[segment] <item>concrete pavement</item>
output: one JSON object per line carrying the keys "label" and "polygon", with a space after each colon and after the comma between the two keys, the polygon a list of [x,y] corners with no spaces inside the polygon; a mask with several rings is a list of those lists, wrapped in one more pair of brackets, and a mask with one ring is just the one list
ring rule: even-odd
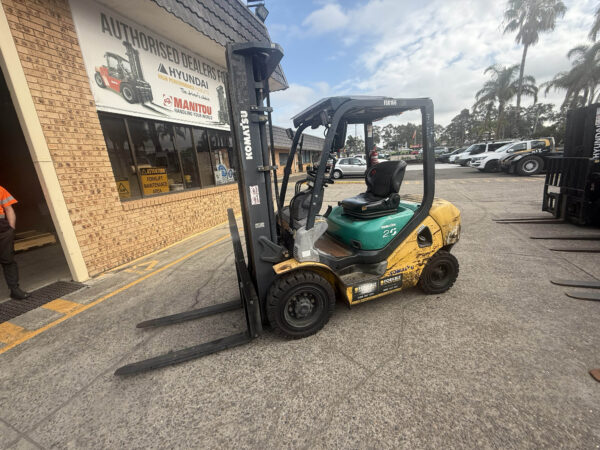
{"label": "concrete pavement", "polygon": [[[458,281],[448,293],[428,297],[415,289],[349,308],[339,302],[330,323],[317,335],[296,342],[283,341],[268,333],[248,345],[180,365],[127,378],[113,377],[114,369],[123,364],[234,333],[244,327],[241,311],[156,330],[137,330],[134,324],[145,319],[234,299],[238,297],[231,245],[224,225],[95,279],[87,288],[64,298],[84,306],[59,323],[30,320],[30,324],[46,329],[9,348],[0,346],[0,448],[302,448],[541,447],[596,448],[600,443],[599,411],[600,386],[586,371],[600,365],[599,303],[572,300],[563,294],[568,288],[552,285],[550,278],[600,279],[597,254],[558,254],[549,250],[548,242],[529,240],[531,234],[591,231],[567,225],[503,225],[492,222],[492,217],[539,214],[543,179],[491,175],[471,177],[462,169],[437,183],[436,195],[454,202],[462,211],[462,238],[453,251],[462,265]],[[358,179],[327,187],[326,202],[332,203],[365,189]],[[400,192],[419,193],[423,183],[408,178]]]}

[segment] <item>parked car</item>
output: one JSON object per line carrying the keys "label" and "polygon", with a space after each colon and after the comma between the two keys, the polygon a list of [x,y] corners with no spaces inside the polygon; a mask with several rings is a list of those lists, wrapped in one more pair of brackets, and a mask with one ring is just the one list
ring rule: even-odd
{"label": "parked car", "polygon": [[504,145],[494,151],[481,153],[477,155],[473,155],[468,165],[481,171],[490,172],[495,172],[500,170],[499,160],[508,153],[515,151],[514,149],[522,148],[522,141],[516,141]]}
{"label": "parked car", "polygon": [[467,149],[467,147],[462,147],[454,150],[448,153],[443,154],[436,158],[437,161],[446,163],[449,162],[449,158],[453,155],[457,155],[457,154],[461,153]]}
{"label": "parked car", "polygon": [[515,141],[513,140],[504,140],[502,141],[493,141],[477,143],[473,144],[467,148],[464,152],[454,156],[450,157],[450,162],[453,162],[462,166],[466,166],[474,155],[494,151],[506,144]]}
{"label": "parked car", "polygon": [[509,173],[516,173],[523,176],[528,176],[538,174],[544,170],[546,162],[544,156],[551,153],[555,152],[555,142],[553,137],[541,138],[527,141],[527,148],[521,148],[503,156],[499,161],[500,169]]}
{"label": "parked car", "polygon": [[333,179],[339,179],[345,176],[364,176],[367,168],[367,163],[365,159],[361,158],[353,157],[355,158],[342,158],[337,161],[333,174]]}

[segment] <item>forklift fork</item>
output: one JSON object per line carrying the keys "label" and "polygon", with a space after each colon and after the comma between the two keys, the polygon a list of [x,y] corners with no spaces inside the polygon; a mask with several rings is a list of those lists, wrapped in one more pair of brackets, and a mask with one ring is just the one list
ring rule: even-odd
{"label": "forklift fork", "polygon": [[242,248],[240,236],[232,209],[228,209],[228,217],[234,252],[236,269],[241,300],[233,301],[141,322],[136,326],[140,328],[157,327],[191,320],[241,308],[245,311],[247,330],[243,332],[187,348],[164,354],[160,356],[122,366],[115,371],[115,375],[129,375],[159,368],[199,358],[227,349],[248,343],[262,333],[262,322],[257,293],[246,264]]}

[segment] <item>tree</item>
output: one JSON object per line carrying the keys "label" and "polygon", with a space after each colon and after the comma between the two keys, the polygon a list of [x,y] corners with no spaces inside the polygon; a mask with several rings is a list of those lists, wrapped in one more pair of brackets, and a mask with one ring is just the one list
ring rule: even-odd
{"label": "tree", "polygon": [[594,22],[590,31],[589,34],[590,39],[594,41],[597,39],[598,34],[600,31],[600,4],[596,10]]}
{"label": "tree", "polygon": [[350,154],[363,154],[365,151],[365,145],[364,140],[359,137],[353,137],[352,135],[348,135],[346,141],[346,146],[345,144],[346,151]]}
{"label": "tree", "polygon": [[568,71],[558,73],[551,81],[544,83],[546,95],[552,87],[556,90],[566,90],[565,98],[562,105],[562,109],[588,105],[595,100],[600,100],[600,95],[596,98],[596,89],[600,81],[600,42],[590,45],[580,45],[570,50],[567,55],[572,61],[572,68]]}
{"label": "tree", "polygon": [[382,141],[381,140],[382,127],[377,125],[373,125],[373,129],[372,127],[373,133],[373,142],[374,144],[378,144]]}
{"label": "tree", "polygon": [[[498,103],[498,110],[496,130],[496,137],[504,137],[504,132],[500,134],[501,129],[504,130],[503,123],[505,109],[508,102],[516,95],[518,88],[519,80],[515,80],[516,73],[519,68],[519,64],[508,67],[497,65],[492,65],[486,69],[484,73],[491,75],[491,79],[485,83],[482,89],[477,92],[476,97],[476,105],[494,103]],[[522,94],[533,96],[535,102],[537,102],[537,94],[538,90],[535,83],[535,78],[531,76],[523,76],[521,83]]]}
{"label": "tree", "polygon": [[508,0],[507,7],[504,14],[506,25],[503,33],[513,32],[517,31],[516,42],[523,45],[523,50],[518,81],[516,113],[517,113],[517,122],[519,121],[521,98],[523,92],[524,72],[525,64],[528,48],[534,45],[538,42],[540,33],[551,31],[555,28],[556,19],[565,15],[566,7],[561,0]]}

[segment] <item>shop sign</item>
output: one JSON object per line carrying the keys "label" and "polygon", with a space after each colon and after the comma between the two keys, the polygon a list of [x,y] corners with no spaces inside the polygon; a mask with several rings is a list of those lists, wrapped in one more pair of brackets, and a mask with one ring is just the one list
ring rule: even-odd
{"label": "shop sign", "polygon": [[229,119],[225,92],[226,70],[134,22],[91,0],[70,0],[71,9],[93,95],[98,110],[207,127],[229,130]]}
{"label": "shop sign", "polygon": [[131,196],[130,185],[128,180],[119,180],[121,181],[117,181],[117,188],[119,196],[121,199],[126,198],[130,198]]}
{"label": "shop sign", "polygon": [[139,168],[140,177],[142,185],[143,193],[146,195],[169,192],[169,186],[166,168]]}

